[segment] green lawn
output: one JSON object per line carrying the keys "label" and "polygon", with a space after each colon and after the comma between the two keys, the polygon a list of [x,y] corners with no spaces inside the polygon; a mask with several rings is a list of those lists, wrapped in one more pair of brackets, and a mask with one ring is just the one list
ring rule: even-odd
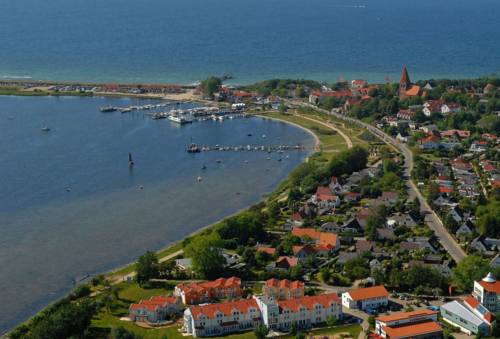
{"label": "green lawn", "polygon": [[[107,329],[121,326],[140,335],[145,339],[163,339],[165,335],[169,339],[193,338],[190,336],[183,336],[178,330],[180,324],[173,325],[168,327],[147,329],[136,326],[134,323],[119,320],[119,318],[106,313],[101,313],[98,319],[93,321],[92,326],[102,331]],[[353,338],[357,339],[361,329],[360,325],[350,325],[319,329],[307,332],[311,335],[332,335],[344,332],[348,332]],[[234,334],[223,337],[227,339],[257,339],[252,331],[239,334]],[[288,339],[296,338],[289,334],[279,338]]]}
{"label": "green lawn", "polygon": [[265,116],[294,123],[310,130],[318,137],[321,147],[320,157],[324,158],[328,160],[335,154],[347,149],[347,145],[344,139],[338,133],[323,125],[303,118],[291,115],[282,114],[275,112],[265,113]]}

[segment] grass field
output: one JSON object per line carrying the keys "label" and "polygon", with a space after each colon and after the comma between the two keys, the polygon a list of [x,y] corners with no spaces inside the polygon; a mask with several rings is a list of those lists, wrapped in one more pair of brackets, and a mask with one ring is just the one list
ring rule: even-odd
{"label": "grass field", "polygon": [[329,160],[337,153],[347,149],[347,145],[344,139],[337,133],[331,129],[323,125],[297,116],[286,114],[281,114],[277,112],[268,112],[270,113],[263,114],[263,116],[286,121],[299,125],[313,132],[318,138],[320,142],[320,150],[319,154],[315,155],[314,158],[321,158],[325,160]]}

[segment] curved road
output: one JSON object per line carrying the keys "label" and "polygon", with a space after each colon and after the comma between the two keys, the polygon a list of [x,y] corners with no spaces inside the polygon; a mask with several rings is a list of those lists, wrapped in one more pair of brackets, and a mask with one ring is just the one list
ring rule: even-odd
{"label": "curved road", "polygon": [[418,198],[421,207],[421,211],[425,216],[425,220],[427,224],[434,232],[443,247],[457,263],[464,259],[467,255],[460,246],[445,228],[440,218],[429,205],[411,178],[411,172],[413,168],[413,154],[406,144],[400,142],[379,129],[371,125],[356,119],[328,111],[309,104],[301,103],[300,104],[308,107],[312,107],[326,114],[335,116],[336,118],[355,123],[365,128],[382,139],[386,143],[395,147],[403,153],[405,160],[404,169],[404,173],[407,185],[409,199]]}

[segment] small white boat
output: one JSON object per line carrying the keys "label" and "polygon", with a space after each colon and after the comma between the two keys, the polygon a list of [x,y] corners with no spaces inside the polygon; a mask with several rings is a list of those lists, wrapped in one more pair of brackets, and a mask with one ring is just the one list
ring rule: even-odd
{"label": "small white boat", "polygon": [[44,128],[43,126],[41,130],[44,132],[49,132],[51,129],[49,127],[45,126]]}
{"label": "small white boat", "polygon": [[200,175],[199,177],[198,175],[197,180],[199,182],[203,181],[203,179]]}

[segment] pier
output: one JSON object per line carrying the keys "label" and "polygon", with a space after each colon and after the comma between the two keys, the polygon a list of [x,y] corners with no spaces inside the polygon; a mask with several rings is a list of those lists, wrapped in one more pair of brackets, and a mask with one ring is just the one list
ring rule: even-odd
{"label": "pier", "polygon": [[[302,145],[241,145],[237,146],[211,145],[205,146],[196,146],[199,151],[204,152],[211,152],[215,151],[224,152],[231,152],[229,151],[238,152],[242,151],[250,152],[283,153],[286,151],[303,151],[309,148]],[[311,146],[310,149],[314,149]]]}

